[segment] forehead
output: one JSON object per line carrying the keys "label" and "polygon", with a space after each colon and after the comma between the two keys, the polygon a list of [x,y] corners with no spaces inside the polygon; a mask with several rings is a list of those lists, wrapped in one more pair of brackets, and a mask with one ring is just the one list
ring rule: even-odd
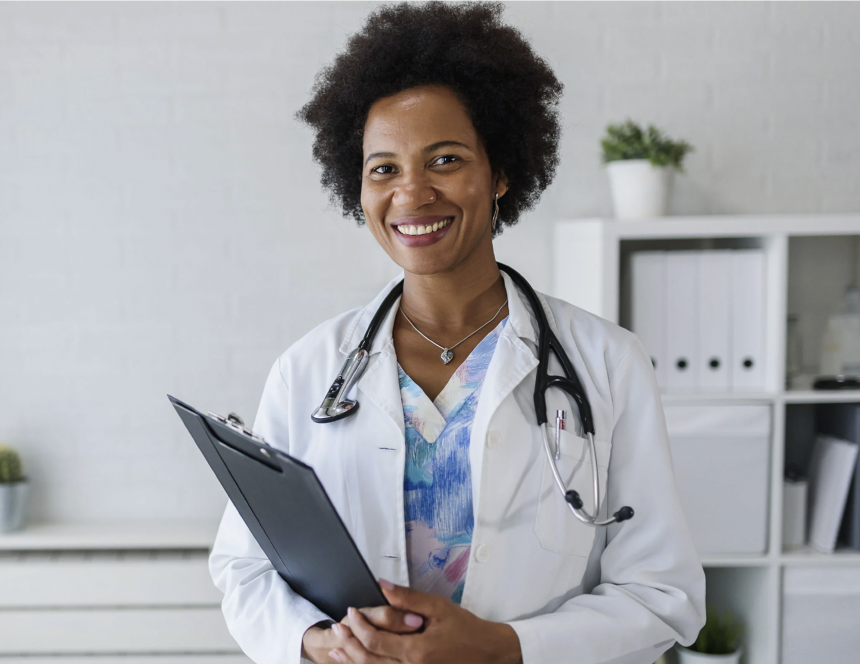
{"label": "forehead", "polygon": [[365,124],[363,144],[365,153],[380,149],[395,151],[396,146],[422,148],[426,145],[443,140],[455,140],[477,147],[477,134],[465,108],[456,95],[450,89],[440,86],[423,86],[406,90],[391,96],[377,100],[371,107]]}

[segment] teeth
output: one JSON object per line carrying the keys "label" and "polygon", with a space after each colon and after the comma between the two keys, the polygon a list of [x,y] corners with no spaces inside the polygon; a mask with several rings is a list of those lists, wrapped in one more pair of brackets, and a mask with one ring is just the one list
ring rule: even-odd
{"label": "teeth", "polygon": [[408,225],[400,225],[396,227],[396,230],[402,234],[407,235],[422,235],[434,232],[448,225],[452,220],[452,218],[443,219],[445,220],[424,226]]}

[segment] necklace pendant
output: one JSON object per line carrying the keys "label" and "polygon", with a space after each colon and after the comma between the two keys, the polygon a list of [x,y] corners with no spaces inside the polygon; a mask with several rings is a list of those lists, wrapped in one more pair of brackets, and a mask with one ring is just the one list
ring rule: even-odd
{"label": "necklace pendant", "polygon": [[444,364],[448,364],[453,358],[453,352],[447,349],[444,349],[440,356]]}

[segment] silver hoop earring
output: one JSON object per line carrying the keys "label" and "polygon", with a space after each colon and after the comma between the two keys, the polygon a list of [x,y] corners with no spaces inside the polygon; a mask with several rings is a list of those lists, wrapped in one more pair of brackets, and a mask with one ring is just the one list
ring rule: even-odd
{"label": "silver hoop earring", "polygon": [[491,223],[491,228],[494,233],[497,227],[497,223],[499,210],[498,199],[499,194],[497,192],[494,199],[494,211]]}

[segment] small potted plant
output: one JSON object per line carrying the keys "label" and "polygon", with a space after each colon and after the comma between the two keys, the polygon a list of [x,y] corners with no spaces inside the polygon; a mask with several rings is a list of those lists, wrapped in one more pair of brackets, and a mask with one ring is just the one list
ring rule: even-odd
{"label": "small potted plant", "polygon": [[0,533],[16,530],[22,526],[28,483],[23,475],[21,459],[17,451],[8,446],[0,445]]}
{"label": "small potted plant", "polygon": [[694,643],[688,649],[679,645],[675,646],[679,664],[738,664],[741,656],[741,642],[743,634],[743,626],[731,612],[718,612],[712,607],[708,607],[705,624]]}
{"label": "small potted plant", "polygon": [[607,167],[616,218],[631,220],[666,216],[668,210],[674,172],[683,172],[682,161],[693,148],[685,141],[673,141],[667,138],[662,131],[650,124],[646,130],[628,119],[624,124],[608,124],[606,136],[601,142],[603,150],[603,162]]}

